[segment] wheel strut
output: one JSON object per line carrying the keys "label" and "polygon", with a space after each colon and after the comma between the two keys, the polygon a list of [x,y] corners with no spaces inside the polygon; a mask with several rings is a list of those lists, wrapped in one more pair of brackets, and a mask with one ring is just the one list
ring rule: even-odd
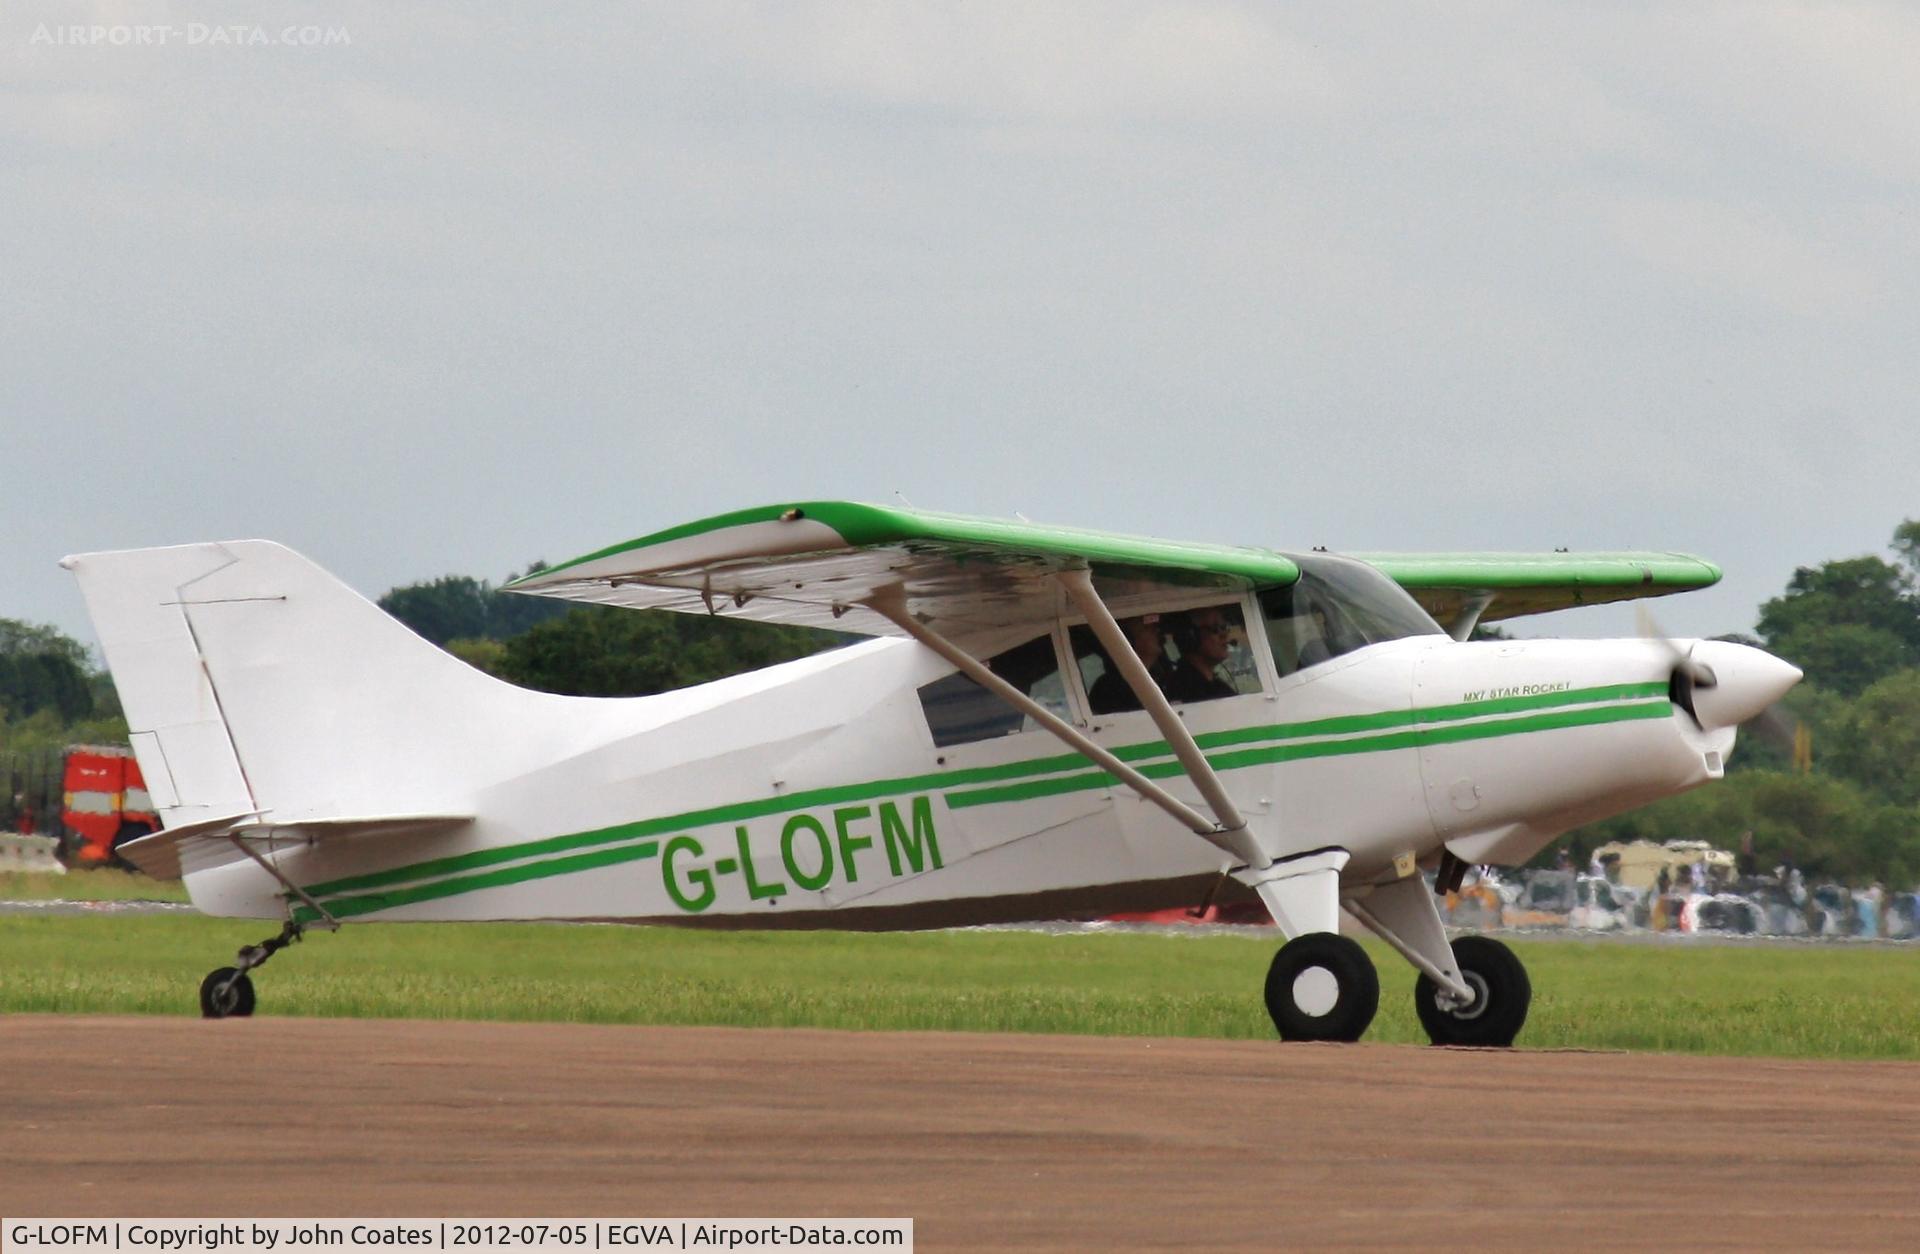
{"label": "wheel strut", "polygon": [[277,952],[302,939],[306,926],[289,918],[277,936],[266,940],[257,945],[243,947],[238,952],[236,962],[236,972],[242,974],[263,965]]}
{"label": "wheel strut", "polygon": [[265,964],[276,953],[301,939],[307,926],[289,919],[276,937],[239,949],[234,966],[219,968],[209,974],[201,984],[200,999],[203,1018],[249,1017],[254,1011],[255,996],[249,972]]}
{"label": "wheel strut", "polygon": [[[301,939],[307,927],[312,926],[331,931],[338,930],[339,921],[269,858],[265,856],[242,834],[230,833],[228,838],[237,850],[280,883],[287,893],[289,917],[278,936],[239,950],[235,966],[215,969],[202,983],[200,993],[202,1013],[207,1018],[245,1017],[253,1013],[254,997],[249,972],[265,963],[276,953]],[[318,916],[309,923],[297,922],[293,915],[295,897]]]}

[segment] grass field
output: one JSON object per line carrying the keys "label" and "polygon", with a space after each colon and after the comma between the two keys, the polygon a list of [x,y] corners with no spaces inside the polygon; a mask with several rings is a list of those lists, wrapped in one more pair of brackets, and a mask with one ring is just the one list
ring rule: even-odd
{"label": "grass field", "polygon": [[183,884],[178,881],[162,881],[139,873],[111,868],[71,870],[64,874],[13,871],[0,873],[0,901],[37,901],[60,900],[93,901],[127,901],[132,900],[186,902],[188,897]]}
{"label": "grass field", "polygon": [[[726,933],[619,927],[355,924],[338,935],[315,934],[256,974],[261,1014],[996,1031],[1271,1038],[1259,991],[1275,942],[1238,936],[960,932],[880,935],[837,933]],[[1830,1058],[1920,1058],[1920,947],[1655,945],[1515,941],[1532,974],[1536,999],[1521,1045]],[[0,1012],[192,1014],[200,977],[273,928],[189,915],[64,917],[0,916]],[[1368,945],[1382,974],[1382,1006],[1369,1040],[1424,1042],[1413,1012],[1410,968],[1382,946]]]}

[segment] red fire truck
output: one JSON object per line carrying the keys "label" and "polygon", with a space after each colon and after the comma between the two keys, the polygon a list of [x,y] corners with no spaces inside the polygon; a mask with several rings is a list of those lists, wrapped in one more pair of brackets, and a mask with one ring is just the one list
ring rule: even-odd
{"label": "red fire truck", "polygon": [[98,865],[112,861],[118,846],[159,829],[159,823],[137,762],[129,748],[122,746],[70,746],[65,754],[63,822],[78,840],[71,858],[84,865]]}

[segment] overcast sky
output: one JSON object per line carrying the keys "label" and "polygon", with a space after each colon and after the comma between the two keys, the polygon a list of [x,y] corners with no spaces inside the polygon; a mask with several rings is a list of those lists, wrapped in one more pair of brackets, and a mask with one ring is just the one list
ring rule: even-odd
{"label": "overcast sky", "polygon": [[[1674,633],[1742,631],[1798,565],[1882,549],[1894,525],[1920,510],[1920,222],[1920,10],[1897,4],[687,4],[8,0],[0,12],[0,468],[0,612],[93,639],[63,553],[256,535],[291,543],[366,593],[452,572],[493,578],[715,512],[787,499],[842,497],[1277,548],[1663,548],[1701,553],[1727,570],[1722,587],[1658,606]],[[1630,634],[1631,610],[1604,606],[1551,621],[1574,635]]]}

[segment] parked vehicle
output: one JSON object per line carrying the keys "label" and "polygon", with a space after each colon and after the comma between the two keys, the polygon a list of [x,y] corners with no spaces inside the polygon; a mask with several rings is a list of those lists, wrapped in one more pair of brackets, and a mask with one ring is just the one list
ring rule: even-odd
{"label": "parked vehicle", "polygon": [[1813,887],[1806,913],[1811,934],[1826,937],[1841,937],[1857,935],[1860,929],[1851,891],[1843,885],[1827,883]]}
{"label": "parked vehicle", "polygon": [[1683,913],[1683,931],[1708,932],[1750,935],[1760,932],[1763,918],[1761,909],[1748,898],[1732,893],[1697,894],[1689,899]]}
{"label": "parked vehicle", "polygon": [[81,745],[66,749],[63,776],[64,807],[62,817],[74,840],[68,860],[89,866],[114,862],[117,850],[127,842],[158,830],[159,822],[137,762],[129,747]]}
{"label": "parked vehicle", "polygon": [[1537,870],[1524,873],[1503,886],[1503,891],[1510,887],[1514,891],[1506,900],[1503,923],[1509,927],[1565,928],[1578,901],[1576,876],[1572,871],[1552,870]]}
{"label": "parked vehicle", "polygon": [[1449,926],[1477,930],[1495,930],[1504,926],[1505,901],[1493,880],[1485,878],[1476,878],[1473,882],[1464,884],[1459,890],[1445,894],[1442,905],[1443,917]]}
{"label": "parked vehicle", "polygon": [[1920,936],[1920,893],[1910,892],[1889,893],[1885,914],[1884,936],[1891,939],[1910,939]]}
{"label": "parked vehicle", "polygon": [[1757,930],[1760,934],[1779,936],[1805,936],[1809,930],[1804,906],[1796,901],[1786,887],[1771,879],[1743,881],[1739,891],[1754,905],[1759,915]]}
{"label": "parked vehicle", "polygon": [[1576,903],[1570,914],[1568,926],[1580,930],[1609,931],[1623,930],[1635,926],[1634,911],[1641,895],[1634,890],[1597,876],[1581,875],[1576,881]]}
{"label": "parked vehicle", "polygon": [[1661,844],[1643,840],[1629,842],[1612,842],[1593,850],[1595,859],[1615,865],[1618,883],[1643,891],[1653,889],[1663,868],[1668,872],[1671,884],[1697,864],[1704,866],[1711,881],[1730,882],[1736,873],[1736,858],[1732,853],[1716,849],[1705,841],[1671,840]]}

